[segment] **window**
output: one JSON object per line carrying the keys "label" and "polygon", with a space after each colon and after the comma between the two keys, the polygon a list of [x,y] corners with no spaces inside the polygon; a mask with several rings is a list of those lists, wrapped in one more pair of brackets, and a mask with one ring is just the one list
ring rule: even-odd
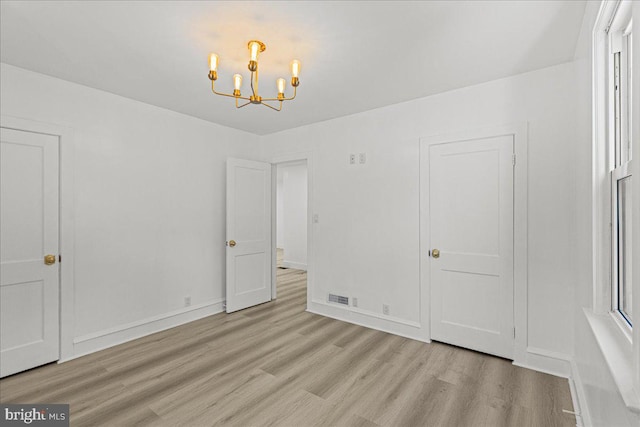
{"label": "window", "polygon": [[[584,310],[585,315],[619,392],[628,408],[635,412],[640,405],[640,312],[632,313],[632,260],[639,258],[637,253],[632,256],[631,205],[632,190],[637,193],[639,176],[633,177],[632,172],[640,159],[632,160],[632,131],[637,140],[637,127],[638,111],[632,112],[632,85],[640,83],[632,81],[632,8],[639,4],[630,0],[602,0],[593,29],[593,129],[593,170],[592,240],[593,248],[593,308]],[[636,286],[636,307],[640,296]],[[638,213],[633,211],[637,223]],[[636,271],[636,283],[640,272]],[[636,144],[636,157],[639,152]]]}
{"label": "window", "polygon": [[608,133],[609,173],[611,184],[610,202],[611,218],[611,311],[624,327],[629,330],[633,327],[632,292],[631,217],[632,213],[631,200],[631,189],[633,184],[631,172],[632,148],[631,122],[632,112],[631,94],[632,90],[632,25],[630,13],[618,10],[612,21],[608,34],[609,56],[608,79],[610,128]]}

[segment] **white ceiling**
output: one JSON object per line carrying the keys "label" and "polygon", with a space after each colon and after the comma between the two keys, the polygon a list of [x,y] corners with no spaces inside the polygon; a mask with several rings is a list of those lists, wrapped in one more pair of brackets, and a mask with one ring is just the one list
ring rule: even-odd
{"label": "white ceiling", "polygon": [[[1,62],[75,82],[256,134],[265,134],[367,110],[561,63],[572,59],[585,7],[585,1],[452,1],[406,2],[359,1],[277,2],[155,1],[123,2],[1,1]],[[217,89],[232,90],[231,76],[238,71],[244,76],[243,94],[249,93],[247,41],[256,38],[266,43],[267,49],[260,57],[260,94],[264,97],[275,96],[275,78],[283,76],[289,81],[288,63],[295,57],[302,62],[298,97],[277,113],[261,106],[251,105],[236,111],[232,99],[211,95],[206,56],[212,51],[221,56]]]}

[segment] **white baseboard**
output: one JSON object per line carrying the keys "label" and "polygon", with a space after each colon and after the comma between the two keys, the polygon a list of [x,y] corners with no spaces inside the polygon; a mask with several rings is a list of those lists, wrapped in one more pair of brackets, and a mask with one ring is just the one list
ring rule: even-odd
{"label": "white baseboard", "polygon": [[59,360],[59,364],[64,362],[126,342],[168,329],[215,314],[222,312],[225,300],[221,299],[184,308],[170,312],[93,333],[77,337],[73,340],[73,356]]}
{"label": "white baseboard", "polygon": [[578,413],[576,417],[578,427],[592,427],[593,425],[587,404],[584,387],[578,367],[573,358],[571,361],[571,374],[570,385],[575,411]]}
{"label": "white baseboard", "polygon": [[365,327],[423,342],[430,343],[429,332],[422,329],[419,323],[389,316],[385,316],[374,313],[370,313],[362,309],[350,307],[343,307],[321,301],[315,300],[308,304],[307,311],[312,313],[359,325]]}
{"label": "white baseboard", "polygon": [[283,260],[281,262],[281,266],[285,268],[295,269],[307,271],[307,264],[305,263],[300,263],[291,261]]}
{"label": "white baseboard", "polygon": [[571,357],[566,354],[533,347],[527,347],[524,354],[517,354],[513,363],[514,365],[565,378],[571,378]]}

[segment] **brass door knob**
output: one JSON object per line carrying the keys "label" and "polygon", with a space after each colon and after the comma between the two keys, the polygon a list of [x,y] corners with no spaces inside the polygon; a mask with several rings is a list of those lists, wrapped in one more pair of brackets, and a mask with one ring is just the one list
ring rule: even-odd
{"label": "brass door knob", "polygon": [[440,254],[440,251],[438,249],[434,249],[433,248],[432,253],[433,258],[439,258]]}
{"label": "brass door knob", "polygon": [[236,241],[234,240],[230,240],[229,242],[229,246],[231,247],[235,247],[236,245]]}
{"label": "brass door knob", "polygon": [[49,254],[44,256],[44,261],[45,265],[50,265],[55,264],[56,260],[56,259],[55,255],[54,255]]}

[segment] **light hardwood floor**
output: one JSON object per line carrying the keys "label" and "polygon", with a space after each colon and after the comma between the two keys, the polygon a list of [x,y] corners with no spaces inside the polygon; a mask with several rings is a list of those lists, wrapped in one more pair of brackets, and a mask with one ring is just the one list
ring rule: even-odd
{"label": "light hardwood floor", "polygon": [[107,425],[201,426],[218,425],[243,426],[509,426],[575,426],[575,418],[561,409],[573,410],[567,380],[513,366],[506,360],[439,343],[426,344],[305,312],[306,273],[298,270],[278,269],[278,297],[275,301],[229,315],[222,313],[58,365],[52,364],[0,380],[0,400],[4,403],[70,403],[72,426]]}

